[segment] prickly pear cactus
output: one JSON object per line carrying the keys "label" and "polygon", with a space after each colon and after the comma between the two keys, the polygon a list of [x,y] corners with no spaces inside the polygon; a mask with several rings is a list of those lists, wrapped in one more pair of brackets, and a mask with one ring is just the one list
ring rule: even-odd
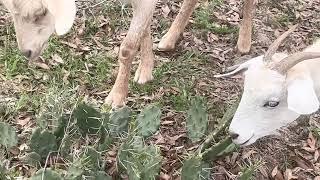
{"label": "prickly pear cactus", "polygon": [[143,142],[141,137],[133,137],[127,142],[121,145],[118,155],[117,159],[118,161],[118,165],[122,171],[126,171],[128,175],[130,180],[151,179],[149,180],[155,179],[156,176],[159,175],[161,164],[161,157],[159,148],[153,145],[147,146]]}
{"label": "prickly pear cactus", "polygon": [[39,165],[40,165],[41,160],[41,156],[37,153],[33,152],[31,152],[29,153],[23,157],[22,158],[23,161],[29,165],[36,167]]}
{"label": "prickly pear cactus", "polygon": [[138,116],[137,119],[138,126],[137,127],[137,134],[144,137],[147,137],[155,133],[158,129],[160,125],[161,111],[162,110],[158,107],[154,105],[150,105],[143,110],[141,112]]}
{"label": "prickly pear cactus", "polygon": [[30,178],[30,180],[63,180],[61,176],[56,172],[52,170],[49,168],[45,169],[41,169],[38,171],[37,171],[35,175]]}
{"label": "prickly pear cactus", "polygon": [[128,126],[130,118],[131,112],[131,111],[128,107],[124,107],[113,111],[110,115],[110,116],[108,124],[108,128],[112,136],[117,136],[120,134],[122,134],[128,132]]}
{"label": "prickly pear cactus", "polygon": [[10,148],[16,145],[18,141],[17,140],[17,136],[14,128],[10,126],[10,125],[3,122],[0,122],[0,145],[2,145],[7,148]]}
{"label": "prickly pear cactus", "polygon": [[57,143],[56,138],[53,134],[46,130],[41,131],[40,127],[33,132],[33,133],[31,137],[30,144],[30,146],[31,150],[37,153],[42,157],[40,158],[46,158],[50,152],[57,151]]}
{"label": "prickly pear cactus", "polygon": [[73,112],[73,116],[76,120],[76,123],[79,128],[84,136],[87,134],[98,134],[96,133],[100,130],[102,123],[103,120],[102,120],[100,112],[99,112],[94,108],[84,103],[82,103],[78,105],[78,106]]}
{"label": "prickly pear cactus", "polygon": [[187,129],[189,138],[194,142],[200,140],[200,138],[204,136],[207,130],[208,118],[208,114],[206,111],[205,103],[204,102],[200,97],[196,97],[191,101],[191,105],[187,113]]}
{"label": "prickly pear cactus", "polygon": [[80,177],[84,174],[84,170],[81,168],[77,167],[73,165],[71,165],[68,169],[67,173],[65,177],[66,180],[79,180],[83,179]]}
{"label": "prickly pear cactus", "polygon": [[69,155],[70,149],[72,145],[73,141],[72,137],[69,135],[65,135],[65,137],[61,140],[60,147],[60,152],[61,156],[66,157]]}
{"label": "prickly pear cactus", "polygon": [[5,167],[1,164],[0,165],[0,179],[2,180],[3,178],[3,180],[7,179],[6,176],[6,171]]}
{"label": "prickly pear cactus", "polygon": [[100,157],[101,157],[100,153],[96,151],[93,147],[87,147],[84,154],[83,153],[83,158],[84,160],[83,165],[87,168],[85,169],[90,169],[92,171],[96,171],[100,169]]}
{"label": "prickly pear cactus", "polygon": [[192,180],[199,179],[199,175],[201,172],[201,160],[202,160],[200,156],[193,155],[191,156],[183,162],[183,165],[181,173],[181,179],[184,180]]}

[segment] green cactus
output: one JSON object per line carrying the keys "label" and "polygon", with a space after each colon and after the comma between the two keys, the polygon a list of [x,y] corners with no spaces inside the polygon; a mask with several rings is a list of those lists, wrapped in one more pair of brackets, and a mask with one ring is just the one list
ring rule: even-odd
{"label": "green cactus", "polygon": [[37,171],[35,175],[30,178],[30,180],[61,180],[63,179],[58,173],[54,171],[49,168],[45,169],[41,169],[38,171]]}
{"label": "green cactus", "polygon": [[66,115],[62,115],[57,121],[58,121],[57,126],[54,130],[54,132],[53,130],[55,137],[56,135],[57,140],[60,141],[62,140],[65,134],[65,129],[67,128],[68,120],[69,120],[67,116]]}
{"label": "green cactus", "polygon": [[23,157],[22,156],[22,161],[32,166],[37,167],[39,165],[40,165],[41,160],[41,156],[37,153],[35,152],[31,152],[27,154]]}
{"label": "green cactus", "polygon": [[60,151],[61,156],[66,157],[69,155],[70,149],[72,145],[73,141],[72,137],[69,135],[65,135],[63,139],[61,141],[59,151],[60,149],[59,153]]}
{"label": "green cactus", "polygon": [[85,150],[84,155],[83,153],[82,159],[84,160],[83,165],[88,169],[95,172],[99,170],[100,168],[100,157],[101,157],[100,153],[96,151],[93,147],[87,147]]}
{"label": "green cactus", "polygon": [[124,107],[111,112],[108,124],[107,125],[111,135],[114,137],[115,137],[121,134],[129,132],[128,131],[128,126],[130,118],[131,112],[131,111],[128,107]]}
{"label": "green cactus", "polygon": [[0,145],[2,145],[7,148],[10,148],[14,146],[18,143],[17,136],[14,128],[10,126],[10,125],[3,122],[0,122]]}
{"label": "green cactus", "polygon": [[83,136],[85,136],[87,134],[97,134],[97,133],[100,129],[103,122],[100,112],[99,112],[94,108],[84,103],[82,103],[77,106],[77,107],[73,112],[73,116],[76,120],[76,123],[79,128],[81,131]]}
{"label": "green cactus", "polygon": [[228,148],[231,144],[232,146],[232,140],[229,136],[218,143],[205,150],[202,154],[203,160],[206,161],[211,161],[217,159],[219,155],[224,154],[225,150],[228,150]]}
{"label": "green cactus", "polygon": [[193,155],[194,156],[191,156],[183,162],[183,165],[181,173],[181,179],[184,180],[192,180],[199,179],[199,175],[201,172],[201,158],[202,157]]}
{"label": "green cactus", "polygon": [[201,152],[203,152],[212,145],[212,144],[218,137],[229,125],[235,113],[238,106],[238,102],[236,103],[228,109],[220,121],[219,126],[212,132],[208,135],[206,139],[202,145],[201,150]]}
{"label": "green cactus", "polygon": [[65,177],[66,180],[79,180],[83,179],[80,177],[84,174],[84,170],[81,168],[77,167],[73,165],[71,165],[68,169],[67,173]]}
{"label": "green cactus", "polygon": [[138,116],[137,119],[138,124],[137,129],[137,134],[144,137],[147,137],[155,133],[158,129],[160,125],[161,111],[162,110],[158,107],[154,105],[150,105],[143,110],[141,112]]}
{"label": "green cactus", "polygon": [[92,173],[92,175],[87,175],[90,176],[86,178],[89,180],[112,180],[112,177],[107,174],[103,171],[100,171]]}
{"label": "green cactus", "polygon": [[46,158],[50,152],[54,152],[57,151],[57,142],[56,138],[53,134],[46,130],[41,131],[40,127],[39,129],[38,127],[33,133],[31,137],[30,144],[30,149],[35,152],[39,154],[41,157],[42,158]]}
{"label": "green cactus", "polygon": [[192,141],[193,142],[200,140],[200,138],[204,136],[207,130],[208,120],[208,113],[206,112],[206,108],[204,104],[204,101],[199,97],[195,97],[191,102],[191,106],[187,113],[187,119],[186,119],[188,135],[189,137]]}
{"label": "green cactus", "polygon": [[0,163],[0,179],[3,180],[7,179],[6,176],[6,170],[4,166]]}
{"label": "green cactus", "polygon": [[127,142],[121,145],[118,155],[117,159],[118,165],[122,171],[126,171],[128,175],[130,180],[151,179],[149,180],[156,179],[155,177],[159,175],[161,164],[161,159],[160,151],[158,147],[151,145],[146,147],[143,142],[141,137],[133,137]]}

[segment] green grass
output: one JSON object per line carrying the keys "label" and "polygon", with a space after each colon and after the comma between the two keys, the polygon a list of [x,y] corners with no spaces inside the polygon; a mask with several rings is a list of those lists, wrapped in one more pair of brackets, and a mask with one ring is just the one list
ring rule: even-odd
{"label": "green grass", "polygon": [[207,32],[212,32],[216,34],[228,34],[237,33],[238,30],[237,27],[234,27],[225,25],[221,25],[216,22],[212,14],[213,9],[217,7],[221,6],[222,2],[221,0],[214,0],[216,1],[211,1],[208,6],[200,6],[195,12],[195,23],[194,23],[197,30],[201,30]]}

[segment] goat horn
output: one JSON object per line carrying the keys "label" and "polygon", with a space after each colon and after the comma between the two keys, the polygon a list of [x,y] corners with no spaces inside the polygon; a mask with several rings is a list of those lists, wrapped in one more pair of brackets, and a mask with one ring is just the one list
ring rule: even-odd
{"label": "goat horn", "polygon": [[280,73],[281,74],[285,75],[289,69],[296,65],[297,64],[303,61],[308,60],[317,59],[315,58],[320,58],[320,52],[297,52],[299,53],[295,53],[285,58],[276,64],[275,65],[272,69]]}
{"label": "goat horn", "polygon": [[263,61],[267,63],[270,62],[271,62],[272,56],[274,55],[281,44],[298,26],[298,24],[297,24],[293,26],[287,31],[277,38],[269,47],[263,59]]}

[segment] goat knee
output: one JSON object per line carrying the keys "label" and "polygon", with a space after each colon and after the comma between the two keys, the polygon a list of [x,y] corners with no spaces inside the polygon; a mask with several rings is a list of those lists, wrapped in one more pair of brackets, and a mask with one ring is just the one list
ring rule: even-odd
{"label": "goat knee", "polygon": [[120,62],[124,63],[130,61],[134,56],[137,50],[132,45],[128,44],[124,44],[120,46],[119,54],[119,58]]}

